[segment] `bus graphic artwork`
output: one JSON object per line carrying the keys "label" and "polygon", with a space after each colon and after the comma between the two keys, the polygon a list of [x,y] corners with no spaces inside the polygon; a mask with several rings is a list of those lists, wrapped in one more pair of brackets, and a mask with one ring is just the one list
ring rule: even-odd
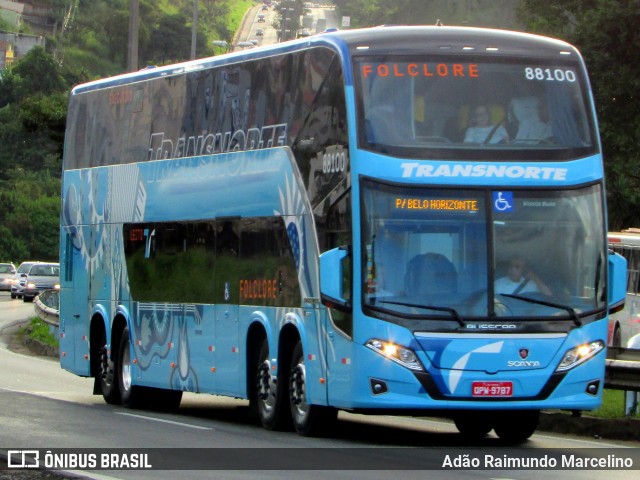
{"label": "bus graphic artwork", "polygon": [[63,163],[61,228],[60,361],[63,368],[94,380],[94,390],[109,403],[132,407],[176,409],[185,391],[247,399],[266,429],[293,427],[302,435],[314,435],[333,426],[339,411],[450,415],[462,434],[480,438],[492,431],[503,440],[518,444],[533,435],[541,409],[592,410],[601,405],[609,315],[624,304],[625,259],[607,251],[605,185],[602,153],[587,72],[579,52],[566,42],[532,35],[488,29],[414,26],[328,32],[300,40],[122,75],[75,86],[70,97]]}

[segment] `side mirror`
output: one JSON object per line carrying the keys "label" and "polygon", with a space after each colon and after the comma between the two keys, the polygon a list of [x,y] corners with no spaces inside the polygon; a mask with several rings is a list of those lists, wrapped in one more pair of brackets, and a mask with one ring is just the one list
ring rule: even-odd
{"label": "side mirror", "polygon": [[348,281],[351,278],[345,266],[348,262],[350,255],[348,247],[339,247],[320,254],[320,282],[321,298],[322,302],[325,306],[347,312],[351,311],[351,303],[346,299],[345,284],[345,277]]}
{"label": "side mirror", "polygon": [[627,262],[624,257],[609,250],[608,261],[608,299],[609,313],[616,313],[624,308],[627,286]]}

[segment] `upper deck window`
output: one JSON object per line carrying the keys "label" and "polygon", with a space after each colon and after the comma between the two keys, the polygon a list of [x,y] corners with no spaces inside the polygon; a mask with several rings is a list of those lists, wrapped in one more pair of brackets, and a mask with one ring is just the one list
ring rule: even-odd
{"label": "upper deck window", "polygon": [[399,56],[369,57],[355,59],[359,108],[359,144],[363,148],[395,156],[417,158],[450,158],[512,160],[532,159],[541,160],[558,160],[575,158],[595,153],[596,141],[587,92],[581,66],[574,61],[560,60],[493,59],[469,57]]}

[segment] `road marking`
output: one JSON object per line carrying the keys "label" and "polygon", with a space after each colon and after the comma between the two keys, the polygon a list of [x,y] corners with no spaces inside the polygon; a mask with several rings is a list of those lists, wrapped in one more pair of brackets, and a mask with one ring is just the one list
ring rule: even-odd
{"label": "road marking", "polygon": [[124,412],[113,412],[119,415],[129,416],[146,420],[154,421],[159,422],[182,426],[195,429],[208,430],[213,430],[212,428],[208,427],[199,426],[181,422],[177,422],[148,416],[128,413]]}
{"label": "road marking", "polygon": [[[618,444],[608,443],[608,439],[589,441],[591,440],[584,440],[571,437],[573,438],[569,438],[572,442],[581,443],[594,446],[591,448],[637,448]],[[532,436],[543,438],[556,440],[565,440],[561,437],[555,437],[548,435],[537,433]],[[563,435],[576,435],[574,434],[568,433]],[[626,440],[619,440],[622,441],[628,441]]]}

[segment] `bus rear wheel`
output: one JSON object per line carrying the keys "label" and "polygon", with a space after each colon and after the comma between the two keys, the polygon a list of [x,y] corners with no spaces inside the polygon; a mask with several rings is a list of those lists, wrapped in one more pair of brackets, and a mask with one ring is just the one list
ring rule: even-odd
{"label": "bus rear wheel", "polygon": [[133,385],[132,377],[131,356],[131,345],[129,329],[126,326],[122,332],[120,341],[119,350],[117,358],[116,367],[118,386],[120,393],[121,402],[125,407],[134,408],[141,408],[145,406],[146,402],[144,389]]}
{"label": "bus rear wheel", "polygon": [[263,427],[269,430],[284,430],[290,428],[291,417],[287,415],[286,406],[286,381],[281,381],[282,374],[274,374],[269,356],[269,349],[268,340],[264,339],[259,352],[256,368],[256,376],[255,403],[257,407],[257,412]]}
{"label": "bus rear wheel", "polygon": [[100,390],[106,403],[114,405],[118,405],[121,404],[121,399],[118,381],[115,374],[116,369],[114,362],[110,357],[108,347],[103,339],[99,355],[98,380]]}
{"label": "bus rear wheel", "polygon": [[510,444],[518,444],[527,440],[535,431],[537,427],[539,419],[540,411],[536,410],[530,411],[515,411],[498,413],[495,418],[494,431],[503,442]]}
{"label": "bus rear wheel", "polygon": [[326,433],[334,423],[337,417],[337,410],[330,407],[308,404],[306,397],[306,371],[304,361],[304,354],[301,342],[299,340],[293,351],[291,366],[289,386],[291,415],[294,427],[297,433],[304,436],[312,436]]}

